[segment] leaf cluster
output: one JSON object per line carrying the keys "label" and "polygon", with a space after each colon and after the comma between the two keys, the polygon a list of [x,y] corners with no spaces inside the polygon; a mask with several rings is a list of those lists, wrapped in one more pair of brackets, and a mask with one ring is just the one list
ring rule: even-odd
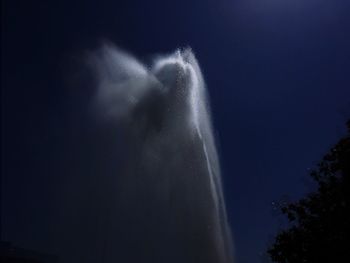
{"label": "leaf cluster", "polygon": [[281,232],[276,236],[274,244],[269,248],[268,252],[272,260],[276,262],[287,263],[318,262],[350,262],[348,244],[350,244],[349,235],[349,226],[350,222],[349,211],[349,185],[350,163],[350,121],[347,122],[348,132],[346,137],[342,139],[326,154],[318,165],[316,169],[309,174],[317,184],[317,190],[309,194],[305,197],[295,202],[290,202],[285,204],[280,207],[282,214],[286,215],[291,225],[290,228]]}

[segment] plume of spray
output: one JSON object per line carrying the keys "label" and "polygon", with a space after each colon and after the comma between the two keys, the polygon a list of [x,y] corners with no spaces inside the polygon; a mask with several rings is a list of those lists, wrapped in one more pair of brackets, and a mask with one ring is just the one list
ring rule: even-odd
{"label": "plume of spray", "polygon": [[96,80],[96,93],[94,97],[94,106],[97,118],[105,123],[116,124],[119,130],[123,130],[123,138],[115,138],[123,149],[123,161],[115,167],[117,178],[113,194],[108,197],[114,199],[108,209],[108,222],[100,229],[104,262],[141,262],[224,263],[233,262],[231,238],[226,216],[220,173],[219,161],[214,139],[205,84],[198,62],[190,49],[178,50],[169,55],[156,57],[152,66],[146,66],[129,54],[110,44],[106,45],[89,55],[89,62]]}

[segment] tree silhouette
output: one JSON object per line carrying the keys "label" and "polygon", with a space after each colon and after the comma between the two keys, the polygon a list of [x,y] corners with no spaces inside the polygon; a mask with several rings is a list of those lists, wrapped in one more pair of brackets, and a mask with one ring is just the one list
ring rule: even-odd
{"label": "tree silhouette", "polygon": [[337,143],[323,158],[316,169],[310,173],[311,176],[317,184],[317,190],[296,202],[292,202],[281,205],[280,209],[284,215],[286,215],[291,225],[290,228],[279,233],[276,237],[274,243],[268,250],[269,255],[273,261],[283,263],[324,262],[350,262],[350,245],[349,227],[350,223],[349,198],[350,151],[350,119],[347,123],[348,132],[346,136]]}

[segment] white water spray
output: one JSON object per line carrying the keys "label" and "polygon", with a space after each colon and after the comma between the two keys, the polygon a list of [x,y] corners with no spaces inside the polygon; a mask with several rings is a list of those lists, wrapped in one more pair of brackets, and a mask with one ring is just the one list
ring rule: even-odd
{"label": "white water spray", "polygon": [[204,80],[196,59],[190,49],[178,50],[173,54],[157,58],[152,66],[148,68],[126,53],[110,45],[106,45],[91,56],[89,60],[97,77],[97,89],[95,104],[99,118],[111,123],[118,123],[118,127],[124,131],[123,143],[125,152],[123,166],[117,168],[118,180],[115,195],[116,201],[110,209],[119,211],[111,216],[110,225],[115,221],[116,226],[106,226],[105,231],[110,233],[108,238],[103,238],[105,258],[112,259],[105,262],[140,262],[225,263],[232,262],[232,247],[221,185],[219,161],[212,129]]}

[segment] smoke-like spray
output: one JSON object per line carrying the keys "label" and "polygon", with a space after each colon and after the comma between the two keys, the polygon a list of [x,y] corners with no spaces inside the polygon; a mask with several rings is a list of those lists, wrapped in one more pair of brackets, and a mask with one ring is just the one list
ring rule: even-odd
{"label": "smoke-like spray", "polygon": [[116,185],[110,198],[114,198],[105,212],[107,218],[100,228],[99,236],[104,262],[130,262],[223,263],[232,262],[232,245],[225,210],[220,178],[220,168],[211,123],[205,85],[198,63],[190,49],[178,50],[173,54],[155,59],[154,64],[150,67],[146,67],[130,55],[110,45],[106,45],[89,56],[89,62],[96,77],[97,88],[94,103],[98,118],[116,125],[123,135],[115,135],[123,153],[123,161],[115,169],[117,176]]}

